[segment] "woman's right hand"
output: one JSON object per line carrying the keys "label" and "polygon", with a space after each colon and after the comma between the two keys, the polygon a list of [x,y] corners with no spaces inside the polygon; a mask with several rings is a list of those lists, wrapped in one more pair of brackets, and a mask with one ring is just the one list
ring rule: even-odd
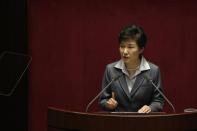
{"label": "woman's right hand", "polygon": [[108,109],[112,110],[116,108],[118,104],[116,100],[115,99],[115,94],[116,93],[112,92],[112,98],[111,98],[107,101],[106,106]]}

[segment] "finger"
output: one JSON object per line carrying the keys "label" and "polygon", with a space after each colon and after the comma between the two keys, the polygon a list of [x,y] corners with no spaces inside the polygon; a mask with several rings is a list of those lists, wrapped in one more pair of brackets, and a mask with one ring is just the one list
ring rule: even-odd
{"label": "finger", "polygon": [[112,104],[113,102],[110,98],[107,102],[108,104]]}
{"label": "finger", "polygon": [[147,105],[147,109],[146,113],[150,113],[151,112],[151,108],[148,106]]}
{"label": "finger", "polygon": [[113,99],[112,98],[108,100],[107,103],[107,107],[110,109],[114,109],[115,108],[117,104],[113,102]]}
{"label": "finger", "polygon": [[148,109],[147,105],[146,107],[145,105],[143,108],[143,113],[147,113]]}
{"label": "finger", "polygon": [[143,106],[142,110],[144,114],[146,112],[147,108],[146,106]]}
{"label": "finger", "polygon": [[117,103],[117,101],[115,99],[111,98],[109,100],[111,104],[116,105]]}
{"label": "finger", "polygon": [[151,112],[151,109],[150,109],[146,112],[149,113]]}
{"label": "finger", "polygon": [[108,107],[112,105],[111,104],[108,100],[107,102],[107,105]]}
{"label": "finger", "polygon": [[148,113],[148,108],[145,107],[143,110],[143,113]]}
{"label": "finger", "polygon": [[112,97],[115,101],[115,92],[112,92]]}
{"label": "finger", "polygon": [[143,113],[144,111],[144,106],[142,107],[138,110],[139,113]]}
{"label": "finger", "polygon": [[147,113],[151,112],[151,108],[149,106],[145,105],[144,108],[144,112]]}
{"label": "finger", "polygon": [[139,108],[138,113],[143,113],[141,109],[140,110]]}
{"label": "finger", "polygon": [[144,113],[144,106],[138,110],[138,113]]}

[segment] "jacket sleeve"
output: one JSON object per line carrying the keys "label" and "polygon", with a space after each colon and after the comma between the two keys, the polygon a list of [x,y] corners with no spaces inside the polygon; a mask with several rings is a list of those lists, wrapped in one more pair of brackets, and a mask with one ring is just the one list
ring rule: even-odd
{"label": "jacket sleeve", "polygon": [[[163,109],[164,101],[164,100],[161,94],[155,89],[154,92],[154,94],[151,102],[149,106],[150,106],[152,112],[162,111],[161,110]],[[154,76],[155,76],[153,79],[154,84],[156,85],[161,92],[163,92],[162,84],[161,79],[160,71],[158,67],[157,69]]]}
{"label": "jacket sleeve", "polygon": [[[109,86],[101,95],[99,100],[99,104],[103,110],[109,111],[110,110],[106,108],[106,104],[107,100],[111,98],[111,86]],[[110,82],[112,78],[110,74],[109,68],[107,65],[103,76],[102,83],[102,89]]]}

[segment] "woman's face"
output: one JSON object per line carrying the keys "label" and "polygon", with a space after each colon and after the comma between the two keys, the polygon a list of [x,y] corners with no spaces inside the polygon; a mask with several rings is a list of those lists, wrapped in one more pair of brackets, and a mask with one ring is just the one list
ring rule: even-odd
{"label": "woman's face", "polygon": [[121,59],[125,62],[123,63],[128,64],[138,61],[140,58],[139,57],[142,52],[143,52],[143,48],[139,48],[136,42],[137,41],[132,40],[128,40],[123,42],[120,44],[120,45],[119,49],[121,57]]}

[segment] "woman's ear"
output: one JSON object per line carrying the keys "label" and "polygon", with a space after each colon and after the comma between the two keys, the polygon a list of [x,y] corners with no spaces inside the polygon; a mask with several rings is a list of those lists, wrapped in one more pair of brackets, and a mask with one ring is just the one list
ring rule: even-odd
{"label": "woman's ear", "polygon": [[140,54],[142,54],[144,50],[144,47],[140,48]]}

